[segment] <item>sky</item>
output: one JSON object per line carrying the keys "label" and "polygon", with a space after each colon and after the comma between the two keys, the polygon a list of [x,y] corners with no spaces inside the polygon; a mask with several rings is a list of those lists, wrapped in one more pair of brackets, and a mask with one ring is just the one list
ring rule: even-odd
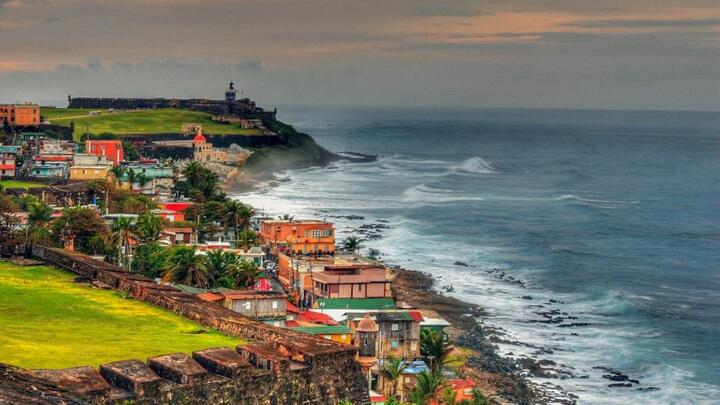
{"label": "sky", "polygon": [[31,101],[65,107],[67,95],[106,97],[221,97],[230,79],[248,96],[265,105],[437,106],[702,110],[720,110],[720,3],[716,0],[489,0],[485,1],[441,0],[0,0],[0,102]]}

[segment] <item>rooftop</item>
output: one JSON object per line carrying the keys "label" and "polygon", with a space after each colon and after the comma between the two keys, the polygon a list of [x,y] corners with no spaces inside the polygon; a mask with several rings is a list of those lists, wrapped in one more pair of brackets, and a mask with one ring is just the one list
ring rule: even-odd
{"label": "rooftop", "polygon": [[353,298],[321,298],[316,301],[314,307],[325,310],[340,309],[369,310],[396,309],[396,306],[392,298],[367,298],[363,299]]}
{"label": "rooftop", "polygon": [[347,326],[341,325],[331,326],[333,325],[320,325],[318,326],[305,326],[295,327],[292,329],[305,333],[315,335],[345,334],[350,334],[351,330]]}

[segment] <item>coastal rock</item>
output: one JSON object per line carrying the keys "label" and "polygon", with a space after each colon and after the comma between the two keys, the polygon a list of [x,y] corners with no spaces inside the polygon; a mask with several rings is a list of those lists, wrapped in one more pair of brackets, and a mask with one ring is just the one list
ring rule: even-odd
{"label": "coastal rock", "polygon": [[465,263],[461,261],[455,261],[454,264],[456,266],[468,267],[468,264]]}

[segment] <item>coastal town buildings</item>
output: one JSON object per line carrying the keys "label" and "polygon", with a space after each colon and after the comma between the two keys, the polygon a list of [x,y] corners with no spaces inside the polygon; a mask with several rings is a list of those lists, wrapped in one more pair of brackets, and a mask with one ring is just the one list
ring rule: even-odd
{"label": "coastal town buildings", "polygon": [[[286,303],[287,296],[283,293],[272,291],[232,290],[225,290],[206,294],[215,294],[215,297],[207,295],[203,296],[201,294],[200,298],[216,302],[220,302],[225,307],[249,317],[276,326],[284,326],[287,314]],[[223,297],[221,302],[216,296]]]}
{"label": "coastal town buildings", "polygon": [[282,252],[297,255],[333,255],[335,251],[335,231],[333,223],[319,220],[268,219],[260,221],[260,237],[264,245],[274,254]]}
{"label": "coastal town buildings", "polygon": [[19,146],[8,146],[0,145],[0,176],[10,177],[14,177],[16,174],[16,162],[17,156],[20,150]]}
{"label": "coastal town buildings", "polygon": [[85,152],[88,154],[104,156],[116,166],[120,164],[124,159],[124,152],[122,142],[117,140],[88,140],[85,144]]}
{"label": "coastal town buildings", "polygon": [[[422,314],[416,310],[408,310],[404,311],[393,311],[371,312],[367,313],[377,324],[380,330],[378,342],[378,352],[381,358],[391,356],[411,359],[420,357],[420,324],[423,319]],[[357,326],[359,321],[365,317],[366,313],[354,314],[348,317],[348,325],[352,330]]]}
{"label": "coastal town buildings", "polygon": [[0,104],[0,124],[12,126],[36,126],[41,123],[40,114],[40,108],[37,104],[27,103],[25,104]]}
{"label": "coastal town buildings", "polygon": [[312,274],[313,288],[309,291],[312,301],[318,298],[376,298],[393,297],[390,288],[390,281],[387,276],[387,271],[384,266],[362,265],[330,265],[324,267],[323,271]]}
{"label": "coastal town buildings", "polygon": [[228,148],[216,148],[210,143],[207,140],[200,129],[193,140],[193,146],[194,150],[193,157],[194,161],[228,164],[242,164],[250,157],[251,153],[250,151],[235,145]]}

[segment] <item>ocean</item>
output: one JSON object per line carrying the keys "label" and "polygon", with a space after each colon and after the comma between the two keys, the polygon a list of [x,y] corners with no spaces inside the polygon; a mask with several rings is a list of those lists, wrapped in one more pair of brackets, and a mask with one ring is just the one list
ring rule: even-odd
{"label": "ocean", "polygon": [[[550,360],[559,378],[532,378],[536,383],[558,385],[579,398],[578,403],[711,403],[720,401],[720,112],[670,112],[432,108],[351,108],[281,107],[278,118],[313,136],[318,143],[335,152],[351,151],[379,156],[371,163],[336,163],[329,167],[290,171],[280,174],[283,181],[268,190],[243,194],[237,197],[270,214],[291,214],[298,218],[326,218],[336,223],[339,239],[351,234],[365,237],[364,253],[376,248],[386,262],[430,273],[437,279],[437,288],[485,308],[489,314],[482,322],[500,331],[499,353]],[[609,380],[613,370],[636,382]]]}

